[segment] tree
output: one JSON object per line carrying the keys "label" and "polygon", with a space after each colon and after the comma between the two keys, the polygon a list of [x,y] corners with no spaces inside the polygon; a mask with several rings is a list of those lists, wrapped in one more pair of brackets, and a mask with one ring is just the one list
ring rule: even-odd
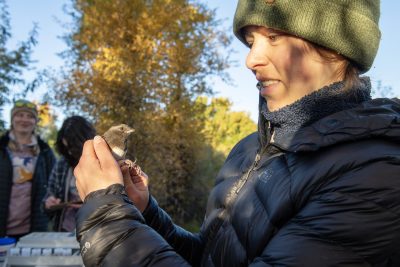
{"label": "tree", "polygon": [[199,97],[196,102],[199,108],[204,110],[203,112],[199,112],[200,115],[205,122],[203,132],[208,142],[216,151],[220,152],[226,157],[236,143],[246,136],[256,131],[257,127],[256,123],[252,121],[249,114],[241,111],[235,112],[231,110],[232,104],[227,98],[220,97],[210,99],[206,97]]}
{"label": "tree", "polygon": [[[27,40],[19,44],[15,50],[8,50],[6,46],[7,42],[11,36],[10,27],[10,19],[5,0],[0,0],[0,111],[5,103],[10,102],[12,94],[10,94],[10,86],[22,85],[26,85],[26,81],[21,76],[24,70],[27,70],[32,62],[30,58],[33,46],[36,44],[36,27],[35,25]],[[25,90],[33,90],[36,85],[35,81],[26,86]],[[4,120],[0,119],[0,131],[4,129]]]}
{"label": "tree", "polygon": [[202,149],[201,154],[203,159],[199,167],[202,169],[201,174],[205,176],[203,179],[208,181],[207,185],[210,189],[213,185],[214,179],[233,146],[239,142],[243,138],[257,130],[257,126],[255,122],[251,120],[250,115],[244,112],[231,110],[232,104],[227,98],[216,98],[198,97],[196,101],[196,106],[198,110],[197,115],[199,120],[203,121],[202,133],[205,139],[205,144]]}
{"label": "tree", "polygon": [[199,152],[203,146],[202,123],[197,117],[194,99],[199,95],[213,93],[205,78],[215,74],[228,80],[225,70],[229,64],[229,59],[222,56],[219,50],[226,48],[231,42],[223,30],[217,30],[219,23],[215,18],[215,12],[196,2],[185,0],[119,0],[115,1],[93,0],[74,0],[71,14],[74,19],[74,32],[65,37],[70,50],[63,55],[70,60],[70,69],[64,70],[64,77],[56,86],[58,105],[66,105],[71,110],[78,109],[95,121],[98,132],[103,133],[109,126],[123,122],[134,127],[136,131],[130,146],[130,158],[136,157],[140,165],[151,176],[151,190],[163,207],[180,223],[201,219],[204,213],[203,202],[199,200],[199,195],[206,195],[205,182],[198,179]]}
{"label": "tree", "polygon": [[38,104],[37,103],[38,109],[38,115],[39,121],[37,127],[37,131],[41,138],[47,142],[54,151],[57,134],[57,127],[55,123],[57,117],[49,104],[50,103],[44,102],[44,103]]}

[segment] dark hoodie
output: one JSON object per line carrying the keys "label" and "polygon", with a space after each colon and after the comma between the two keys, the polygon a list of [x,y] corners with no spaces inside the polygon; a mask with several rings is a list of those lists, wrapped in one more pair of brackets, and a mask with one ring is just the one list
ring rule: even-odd
{"label": "dark hoodie", "polygon": [[206,216],[199,234],[192,234],[173,224],[169,217],[152,198],[142,216],[129,202],[124,195],[122,186],[114,185],[105,190],[97,191],[88,196],[78,215],[77,237],[81,244],[85,266],[198,266],[392,266],[400,266],[400,139],[400,101],[396,99],[381,99],[369,100],[369,81],[364,80],[360,87],[344,92],[338,84],[324,88],[276,112],[268,112],[263,98],[260,103],[259,130],[241,141],[234,147],[218,175],[216,183],[209,197]]}

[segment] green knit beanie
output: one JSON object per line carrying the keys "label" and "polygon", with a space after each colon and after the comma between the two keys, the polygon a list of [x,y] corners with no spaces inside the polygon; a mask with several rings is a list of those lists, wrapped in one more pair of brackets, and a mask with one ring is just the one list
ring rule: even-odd
{"label": "green knit beanie", "polygon": [[233,25],[235,34],[243,43],[247,45],[242,30],[246,26],[252,25],[263,26],[280,30],[302,38],[314,43],[333,50],[349,59],[358,66],[361,72],[365,72],[370,69],[376,55],[379,46],[380,38],[380,31],[378,25],[380,13],[380,0],[239,0],[236,11]]}

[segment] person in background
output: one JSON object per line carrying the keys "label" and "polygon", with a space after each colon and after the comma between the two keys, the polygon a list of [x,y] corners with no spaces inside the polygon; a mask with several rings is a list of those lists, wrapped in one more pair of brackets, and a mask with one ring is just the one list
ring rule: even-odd
{"label": "person in background", "polygon": [[199,233],[191,233],[177,226],[149,193],[147,176],[121,171],[101,136],[85,143],[81,159],[75,170],[79,194],[84,202],[77,215],[77,236],[85,266],[253,266],[400,266],[400,99],[372,99],[370,78],[359,76],[370,69],[376,55],[380,39],[378,24],[380,13],[378,0],[238,0],[233,26],[236,37],[249,48],[246,65],[255,74],[260,102],[258,131],[241,140],[231,151],[217,177],[215,186],[209,196],[205,218]]}
{"label": "person in background", "polygon": [[61,156],[54,167],[50,176],[47,189],[47,193],[44,199],[44,204],[46,212],[52,220],[54,231],[74,231],[75,227],[75,215],[81,204],[78,203],[81,201],[76,188],[75,182],[75,178],[73,174],[73,168],[77,165],[82,152],[83,145],[86,140],[93,139],[96,133],[95,129],[92,124],[83,117],[79,116],[72,116],[64,120],[64,121],[57,135],[56,145],[56,149]]}
{"label": "person in background", "polygon": [[48,218],[41,208],[41,203],[46,191],[47,182],[55,161],[55,157],[49,145],[42,140],[35,133],[35,127],[37,126],[38,118],[37,106],[33,103],[25,100],[17,100],[11,110],[11,129],[4,134],[0,139],[0,237],[7,236],[18,239],[22,236],[35,231],[47,231],[48,223]]}

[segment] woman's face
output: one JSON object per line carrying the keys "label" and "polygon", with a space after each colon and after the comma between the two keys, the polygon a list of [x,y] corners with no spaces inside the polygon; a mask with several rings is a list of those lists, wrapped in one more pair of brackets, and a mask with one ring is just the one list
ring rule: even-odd
{"label": "woman's face", "polygon": [[310,93],[334,82],[341,80],[341,77],[337,77],[338,63],[327,63],[314,48],[313,50],[309,44],[302,39],[283,32],[260,26],[249,26],[245,28],[245,38],[247,42],[251,47],[246,60],[247,67],[252,70],[259,82],[260,93],[267,101],[269,111],[275,111],[298,100],[304,96]]}
{"label": "woman's face", "polygon": [[19,111],[13,116],[12,121],[12,128],[14,132],[22,134],[31,134],[34,130],[36,126],[36,119],[34,115],[32,113],[24,111]]}

